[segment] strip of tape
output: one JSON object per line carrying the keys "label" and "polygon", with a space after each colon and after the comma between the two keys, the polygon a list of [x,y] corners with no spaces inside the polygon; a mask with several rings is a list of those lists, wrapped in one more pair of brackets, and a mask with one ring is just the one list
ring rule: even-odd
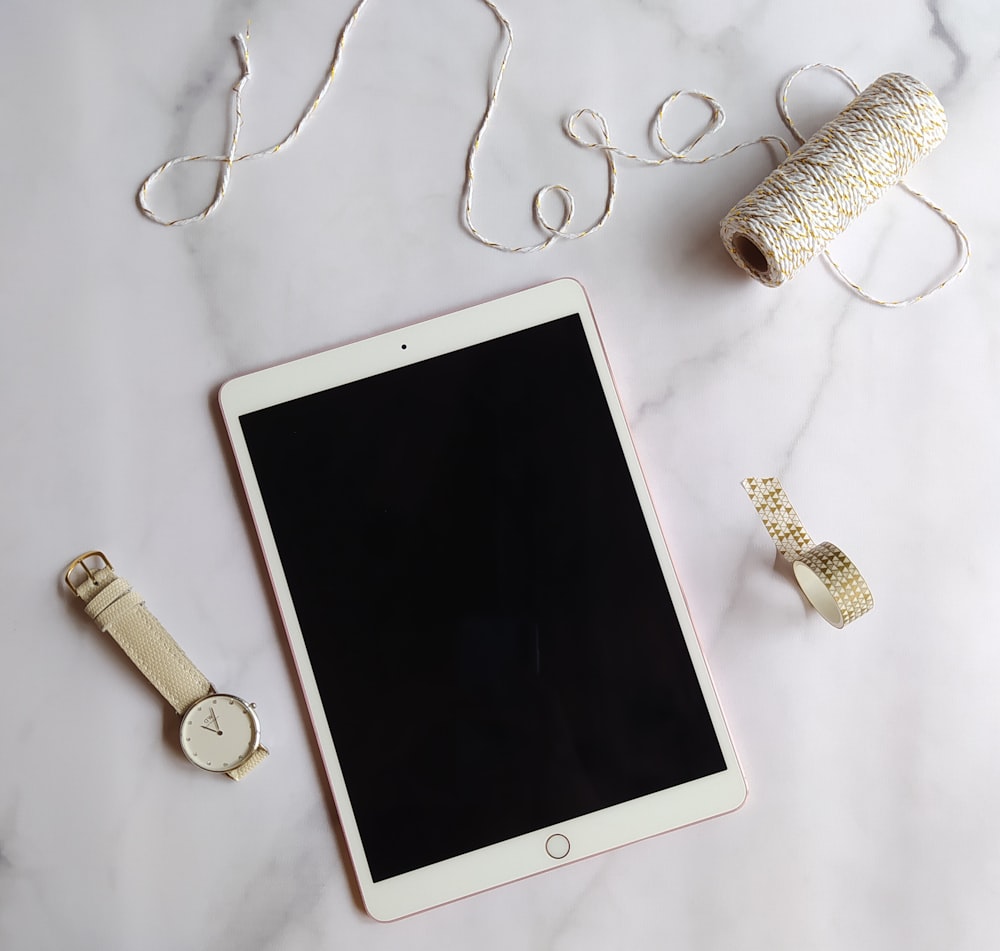
{"label": "strip of tape", "polygon": [[872,610],[874,602],[869,586],[855,565],[839,548],[828,542],[814,543],[791,504],[778,479],[749,477],[742,484],[779,552],[792,564],[796,579],[805,596],[826,621],[839,629]]}

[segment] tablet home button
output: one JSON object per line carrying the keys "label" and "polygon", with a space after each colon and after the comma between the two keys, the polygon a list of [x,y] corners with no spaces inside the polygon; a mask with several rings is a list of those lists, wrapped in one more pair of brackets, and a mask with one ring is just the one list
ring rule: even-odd
{"label": "tablet home button", "polygon": [[547,839],[545,846],[547,853],[554,859],[563,859],[570,853],[570,843],[567,837],[561,834],[554,834]]}

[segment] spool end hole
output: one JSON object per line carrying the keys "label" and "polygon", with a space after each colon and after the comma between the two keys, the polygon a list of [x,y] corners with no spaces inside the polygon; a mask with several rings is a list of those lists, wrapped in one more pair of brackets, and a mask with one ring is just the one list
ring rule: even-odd
{"label": "spool end hole", "polygon": [[752,272],[759,275],[765,275],[769,269],[765,254],[753,240],[741,233],[734,236],[733,247],[741,262]]}

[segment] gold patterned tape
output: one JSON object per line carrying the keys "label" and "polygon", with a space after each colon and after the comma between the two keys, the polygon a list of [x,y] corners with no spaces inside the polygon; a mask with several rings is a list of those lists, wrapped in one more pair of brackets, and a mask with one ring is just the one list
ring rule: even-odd
{"label": "gold patterned tape", "polygon": [[804,594],[825,620],[839,629],[858,619],[874,607],[873,597],[868,585],[853,562],[836,546],[828,542],[815,544],[796,513],[777,478],[750,478],[744,480],[742,484],[779,552],[792,564],[796,579]]}

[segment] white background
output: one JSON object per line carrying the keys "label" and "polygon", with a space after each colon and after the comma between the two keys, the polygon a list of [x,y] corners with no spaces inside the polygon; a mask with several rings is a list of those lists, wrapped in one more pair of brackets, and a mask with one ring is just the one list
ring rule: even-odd
{"label": "white background", "polygon": [[[0,183],[2,541],[3,615],[0,632],[0,944],[5,950],[85,948],[630,949],[984,949],[996,941],[993,908],[1000,886],[996,751],[1000,452],[996,118],[998,14],[993,3],[859,2],[812,7],[784,0],[715,3],[503,0],[516,40],[499,105],[479,155],[475,215],[479,230],[508,245],[538,240],[529,209],[536,188],[555,181],[574,188],[581,226],[599,216],[606,186],[603,160],[566,140],[560,123],[584,105],[602,111],[623,148],[650,155],[649,124],[661,100],[678,88],[700,88],[722,101],[730,120],[703,152],[782,129],[773,99],[783,77],[805,62],[837,63],[864,85],[885,71],[911,72],[938,92],[950,119],[949,137],[909,178],[958,219],[974,246],[969,272],[932,299],[902,311],[876,308],[853,297],[819,260],[777,291],[753,283],[726,257],[717,222],[771,168],[772,156],[760,146],[707,166],[621,167],[616,213],[601,232],[527,257],[487,250],[461,226],[463,166],[502,46],[495,19],[478,0],[372,0],[358,21],[328,100],[288,152],[234,168],[230,195],[213,219],[181,229],[160,228],[139,215],[134,194],[145,175],[171,155],[224,150],[236,56],[229,37],[253,20],[242,151],[282,139],[321,82],[350,4],[221,2],[40,4],[11,0],[0,33]],[[361,909],[215,403],[226,378],[566,275],[588,288],[656,504],[751,787],[741,811],[385,926]],[[214,684],[257,701],[271,760],[241,785],[194,771],[175,748],[176,719],[126,659],[89,624],[60,581],[67,561],[87,548],[102,547]],[[875,591],[876,611],[839,633],[804,604],[739,485],[745,475],[779,475],[813,536],[840,544],[857,562]],[[836,244],[846,268],[879,296],[909,296],[953,266],[956,242],[943,224],[902,193],[892,193]],[[216,167],[187,167],[163,181],[152,197],[165,214],[191,213],[209,201]],[[834,78],[811,73],[793,90],[792,111],[812,131],[850,99]],[[706,115],[687,102],[666,123],[678,144]]]}

